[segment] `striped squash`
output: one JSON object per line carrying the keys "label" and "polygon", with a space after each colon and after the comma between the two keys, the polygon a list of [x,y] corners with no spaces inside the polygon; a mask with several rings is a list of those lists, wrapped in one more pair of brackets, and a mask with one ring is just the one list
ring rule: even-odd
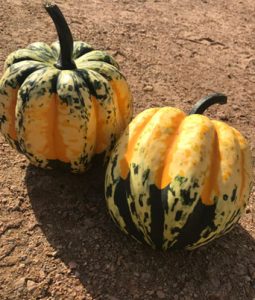
{"label": "striped squash", "polygon": [[0,82],[0,129],[6,140],[16,149],[27,156],[31,163],[37,166],[45,168],[63,167],[74,172],[83,172],[87,167],[95,154],[106,153],[111,149],[117,139],[130,121],[132,116],[132,96],[126,80],[119,70],[119,66],[112,57],[101,51],[95,50],[89,45],[83,42],[74,42],[69,28],[61,12],[57,6],[48,4],[45,8],[55,24],[59,38],[59,42],[55,42],[50,46],[41,42],[31,44],[25,49],[17,50],[8,56],[5,63],[3,76]]}
{"label": "striped squash", "polygon": [[184,112],[176,108],[169,107],[148,109],[139,114],[129,125],[113,150],[107,170],[105,182],[105,193],[107,205],[112,218],[122,231],[139,241],[147,243],[153,248],[164,249],[194,249],[229,231],[238,220],[247,202],[251,186],[251,154],[246,140],[237,130],[220,121],[211,120],[205,116],[201,115],[206,108],[214,103],[226,103],[226,97],[221,94],[214,94],[203,99],[195,106],[190,115],[186,116]]}

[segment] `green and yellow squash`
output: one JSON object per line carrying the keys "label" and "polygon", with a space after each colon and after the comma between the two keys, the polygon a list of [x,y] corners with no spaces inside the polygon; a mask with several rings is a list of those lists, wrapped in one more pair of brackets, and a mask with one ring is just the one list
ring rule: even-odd
{"label": "green and yellow squash", "polygon": [[132,96],[128,85],[115,60],[103,51],[94,50],[90,45],[78,41],[74,42],[69,28],[58,6],[49,4],[45,6],[56,27],[58,33],[59,41],[54,43],[50,46],[42,42],[32,43],[27,48],[18,50],[10,54],[6,59],[3,76],[0,82],[0,129],[6,140],[16,149],[27,156],[31,163],[37,166],[45,168],[52,168],[58,166],[62,166],[74,172],[80,172],[84,171],[95,154],[106,153],[112,148],[115,142],[132,118]]}
{"label": "green and yellow squash", "polygon": [[229,231],[238,220],[247,203],[251,187],[252,167],[250,150],[246,140],[237,130],[220,121],[212,120],[205,116],[201,115],[206,108],[214,103],[226,103],[226,97],[221,94],[214,94],[199,101],[188,116],[182,111],[176,108],[168,107],[147,109],[138,115],[129,125],[113,149],[107,170],[105,182],[105,193],[107,205],[112,218],[122,231],[139,241],[147,243],[154,248],[163,249],[194,249]]}

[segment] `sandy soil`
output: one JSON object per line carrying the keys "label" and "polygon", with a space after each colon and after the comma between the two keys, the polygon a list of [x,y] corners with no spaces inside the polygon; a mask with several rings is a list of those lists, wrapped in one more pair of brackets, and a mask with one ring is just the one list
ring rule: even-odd
{"label": "sandy soil", "polygon": [[[155,252],[125,236],[114,226],[107,213],[103,195],[104,170],[99,166],[80,176],[40,170],[30,166],[26,159],[11,149],[1,137],[0,146],[0,299],[100,299],[104,300],[153,299],[172,299],[176,300],[201,299],[217,300],[222,299],[255,300],[255,190],[253,190],[248,207],[241,221],[229,234],[207,246],[192,252]],[[76,40],[85,40],[99,49],[105,49],[116,58],[128,80],[134,95],[135,114],[150,106],[177,106],[188,112],[196,100],[214,91],[223,92],[229,96],[228,104],[224,107],[214,106],[208,110],[207,115],[224,121],[240,130],[249,140],[255,156],[255,141],[254,137],[255,123],[255,33],[255,0],[238,1],[230,0],[164,0],[110,0],[70,1],[58,0],[57,2],[67,18]],[[43,41],[50,43],[56,39],[56,34],[50,19],[45,13],[40,0],[1,0],[0,19],[0,69],[8,53],[35,41]]]}

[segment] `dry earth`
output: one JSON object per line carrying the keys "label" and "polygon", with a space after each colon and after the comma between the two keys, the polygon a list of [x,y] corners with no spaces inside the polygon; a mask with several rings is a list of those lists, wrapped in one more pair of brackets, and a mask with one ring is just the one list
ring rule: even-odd
{"label": "dry earth", "polygon": [[[176,300],[201,299],[217,300],[222,299],[255,299],[255,190],[251,194],[250,203],[241,221],[229,234],[207,246],[192,252],[156,252],[138,244],[124,235],[115,227],[107,214],[103,194],[104,171],[98,165],[86,174],[78,176],[36,169],[29,164],[26,159],[14,151],[0,137],[0,299],[103,299],[107,300],[150,299],[172,299]],[[212,117],[223,120],[240,130],[250,141],[254,158],[255,101],[255,0],[238,1],[232,0],[171,0],[165,1],[139,0],[82,0],[57,1],[66,16],[76,40],[85,40],[99,49],[105,49],[117,59],[130,84],[135,100],[135,114],[150,106],[177,106],[188,112],[196,100],[214,91],[225,92],[230,98],[225,107],[215,106],[210,108],[207,114]],[[50,43],[56,39],[56,34],[50,19],[43,10],[41,0],[2,0],[0,10],[0,68],[9,53],[34,41],[44,41]]]}

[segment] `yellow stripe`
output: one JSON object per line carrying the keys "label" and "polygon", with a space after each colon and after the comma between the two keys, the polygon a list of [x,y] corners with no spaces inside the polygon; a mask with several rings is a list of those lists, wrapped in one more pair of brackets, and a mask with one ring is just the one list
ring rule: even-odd
{"label": "yellow stripe", "polygon": [[251,154],[248,143],[242,135],[236,129],[232,128],[233,131],[238,143],[240,147],[241,154],[240,161],[240,170],[241,182],[238,201],[239,199],[239,206],[242,206],[243,203],[247,201],[249,194],[248,196],[248,191],[250,183],[252,176],[252,171]]}
{"label": "yellow stripe", "polygon": [[[142,122],[139,122],[137,126],[132,130],[132,135],[133,136],[129,137],[127,148],[125,152],[124,157],[120,160],[119,165],[120,163],[120,176],[124,179],[126,179],[128,175],[129,171],[129,167],[135,147],[139,138],[141,135],[143,130],[149,122],[153,116],[158,110],[159,109],[155,109],[152,111],[153,110],[148,111],[149,113],[148,115],[143,118]],[[135,124],[134,121],[131,123]]]}

